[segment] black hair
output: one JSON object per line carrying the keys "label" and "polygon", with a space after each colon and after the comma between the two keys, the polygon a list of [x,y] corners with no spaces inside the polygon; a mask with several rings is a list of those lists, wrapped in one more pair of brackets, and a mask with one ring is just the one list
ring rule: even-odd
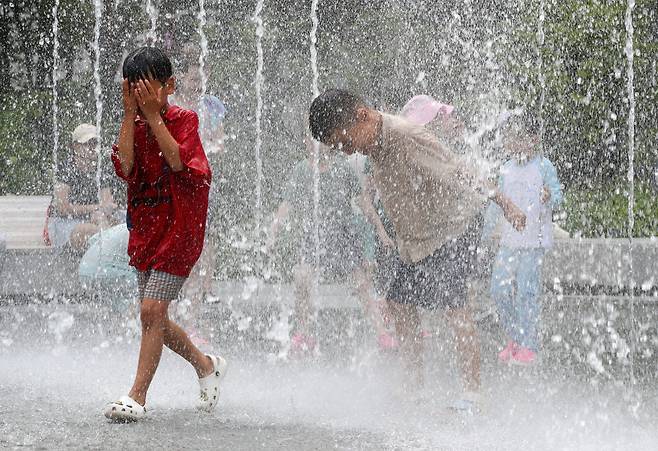
{"label": "black hair", "polygon": [[134,50],[127,55],[124,61],[122,70],[124,79],[128,79],[131,83],[139,79],[144,79],[150,77],[164,83],[173,75],[173,71],[171,62],[167,55],[159,48],[146,46]]}
{"label": "black hair", "polygon": [[331,89],[326,91],[313,100],[310,108],[309,117],[309,128],[313,137],[320,142],[327,143],[332,134],[336,130],[346,128],[356,121],[356,109],[366,105],[365,101],[360,97],[345,90],[337,89]]}

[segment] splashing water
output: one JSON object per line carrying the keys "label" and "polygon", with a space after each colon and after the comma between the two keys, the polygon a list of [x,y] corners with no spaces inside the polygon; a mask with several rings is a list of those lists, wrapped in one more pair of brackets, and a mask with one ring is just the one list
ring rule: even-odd
{"label": "splashing water", "polygon": [[149,18],[150,22],[150,28],[146,35],[146,40],[147,44],[152,46],[156,44],[157,38],[156,30],[157,22],[157,10],[152,0],[146,0],[146,4],[145,8]]}
{"label": "splashing water", "polygon": [[255,126],[256,135],[255,140],[255,153],[256,169],[255,192],[255,227],[254,246],[256,250],[257,259],[260,259],[260,240],[262,225],[262,182],[263,176],[261,150],[262,146],[262,126],[261,126],[263,107],[262,91],[264,83],[263,69],[264,63],[264,58],[262,44],[262,38],[264,34],[264,25],[261,15],[264,4],[264,0],[258,0],[253,18],[256,25],[255,33],[256,37],[257,65],[254,82],[256,101]]}
{"label": "splashing water", "polygon": [[56,0],[52,10],[53,18],[52,30],[53,38],[53,45],[52,84],[52,111],[53,133],[53,152],[52,156],[53,174],[53,188],[55,185],[57,180],[58,152],[59,138],[58,115],[58,97],[57,84],[59,64],[59,39],[58,35],[59,31],[59,20],[58,16],[59,0]]}
{"label": "splashing water", "polygon": [[205,66],[208,54],[208,42],[204,28],[206,24],[206,13],[204,0],[199,0],[199,11],[197,16],[198,22],[198,32],[200,39],[199,71],[201,82],[201,95],[205,94],[207,89],[207,76]]}
{"label": "splashing water", "polygon": [[57,344],[61,344],[66,333],[68,331],[71,329],[75,321],[74,316],[68,312],[62,311],[55,311],[48,316],[47,324],[49,332],[53,334],[56,340]]}
{"label": "splashing water", "polygon": [[544,0],[540,0],[539,8],[537,32],[537,58],[538,75],[540,86],[540,94],[538,110],[539,126],[539,135],[540,139],[539,148],[541,154],[543,154],[544,148],[544,129],[545,125],[544,120],[544,110],[546,85],[543,64],[543,49],[545,41],[544,25],[545,19],[545,4]]}
{"label": "splashing water", "polygon": [[93,65],[94,89],[96,112],[96,118],[95,118],[98,137],[96,141],[97,167],[96,179],[98,191],[99,199],[100,200],[102,166],[102,141],[101,137],[103,109],[102,92],[102,88],[100,76],[100,31],[102,16],[102,11],[103,7],[102,0],[94,0],[94,10],[95,18],[93,47],[95,56]]}
{"label": "splashing water", "polygon": [[[633,39],[634,35],[633,20],[632,16],[635,5],[635,0],[628,0],[626,13],[625,17],[626,41],[624,52],[627,58],[627,92],[629,104],[629,110],[627,122],[628,128],[628,165],[627,180],[629,184],[628,191],[628,230],[629,252],[628,256],[629,260],[630,287],[630,312],[632,323],[632,340],[631,348],[634,350],[637,339],[637,328],[635,325],[635,288],[632,253],[633,243],[634,215],[634,165],[635,143],[635,104],[634,81],[634,48]],[[630,353],[631,383],[634,386],[636,382],[635,377],[633,352]]]}
{"label": "splashing water", "polygon": [[[103,9],[103,5],[102,0],[94,0],[94,12],[95,18],[93,50],[94,48],[94,61],[93,65],[94,81],[94,90],[96,110],[96,115],[95,122],[97,133],[96,146],[95,150],[97,157],[96,180],[97,192],[99,203],[102,201],[101,196],[101,183],[103,166],[102,149],[102,121],[103,111],[102,88],[100,76],[100,32]],[[98,254],[102,256],[102,235],[104,224],[101,224],[99,232],[101,234],[100,239],[101,247]],[[100,264],[97,269],[100,270]]]}
{"label": "splashing water", "polygon": [[[319,229],[320,225],[319,210],[320,197],[319,180],[319,170],[320,146],[318,142],[313,140],[313,151],[314,159],[313,164],[314,186],[313,210],[314,220],[314,239],[315,243],[314,264],[316,269],[313,286],[314,291],[316,294],[319,288],[317,277],[319,265],[320,247],[320,240]],[[311,4],[310,16],[312,24],[310,35],[310,63],[312,74],[311,90],[313,99],[319,95],[319,89],[318,85],[319,73],[317,63],[317,31],[319,23],[317,15],[318,0],[313,0]]]}

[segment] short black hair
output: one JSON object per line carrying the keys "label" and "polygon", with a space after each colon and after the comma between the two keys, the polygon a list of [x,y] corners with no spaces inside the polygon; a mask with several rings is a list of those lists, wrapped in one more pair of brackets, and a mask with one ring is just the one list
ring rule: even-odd
{"label": "short black hair", "polygon": [[131,83],[139,79],[144,79],[150,77],[165,83],[173,74],[172,64],[168,56],[159,48],[145,46],[134,50],[128,54],[124,60],[122,70],[124,79],[128,79]]}
{"label": "short black hair", "polygon": [[313,100],[310,108],[309,117],[309,128],[314,139],[326,143],[335,130],[347,128],[356,120],[356,109],[366,105],[365,101],[360,97],[345,90],[337,89],[331,89],[326,91]]}

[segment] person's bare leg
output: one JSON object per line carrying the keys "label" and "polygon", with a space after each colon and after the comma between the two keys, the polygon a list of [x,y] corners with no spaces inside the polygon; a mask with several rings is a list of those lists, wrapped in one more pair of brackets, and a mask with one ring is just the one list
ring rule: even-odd
{"label": "person's bare leg", "polygon": [[137,371],[133,385],[129,393],[130,397],[143,406],[145,404],[147,392],[157,368],[161,357],[164,340],[165,330],[167,326],[167,310],[170,302],[168,302],[145,298],[141,303],[140,310],[140,315],[142,326],[142,334]]}
{"label": "person's bare leg", "polygon": [[164,336],[164,344],[170,349],[188,361],[194,368],[199,378],[204,377],[212,373],[214,368],[211,360],[194,345],[182,328],[172,321],[167,318]]}
{"label": "person's bare leg", "polygon": [[472,314],[469,308],[448,309],[448,318],[454,334],[455,344],[461,371],[464,389],[468,391],[478,392],[480,388],[480,347],[476,329]]}
{"label": "person's bare leg", "polygon": [[396,332],[401,343],[403,357],[410,373],[412,374],[412,381],[418,388],[422,387],[424,381],[423,372],[422,339],[420,336],[420,316],[416,306],[389,301],[389,310],[393,317],[395,324]]}
{"label": "person's bare leg", "polygon": [[312,329],[311,324],[314,311],[311,300],[312,282],[312,270],[310,266],[306,264],[300,264],[295,266],[294,271],[295,305],[296,331],[306,336],[311,335]]}
{"label": "person's bare leg", "polygon": [[387,333],[380,309],[378,307],[376,300],[373,296],[374,290],[371,274],[366,267],[362,268],[357,268],[352,275],[357,295],[361,302],[366,315],[370,320],[378,336]]}

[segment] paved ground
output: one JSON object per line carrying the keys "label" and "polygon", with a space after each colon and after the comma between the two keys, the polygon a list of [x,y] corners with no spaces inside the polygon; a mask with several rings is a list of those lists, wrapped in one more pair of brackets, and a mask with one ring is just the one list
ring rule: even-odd
{"label": "paved ground", "polygon": [[[278,359],[274,347],[237,333],[212,347],[226,353],[231,365],[224,387],[221,406],[211,416],[197,413],[193,410],[196,386],[193,370],[171,353],[166,352],[149,397],[150,419],[139,424],[119,425],[107,423],[100,413],[104,404],[124,393],[130,384],[137,353],[137,341],[131,331],[112,333],[114,313],[96,307],[31,305],[0,308],[0,449],[179,449],[410,450],[559,450],[642,450],[658,448],[658,392],[649,385],[630,391],[623,381],[605,376],[589,377],[574,369],[550,363],[530,371],[501,367],[490,358],[490,349],[485,353],[483,373],[484,412],[475,418],[451,414],[445,407],[457,393],[455,366],[451,352],[443,349],[443,336],[428,340],[427,388],[411,399],[399,389],[404,376],[394,356],[382,356],[356,333],[341,335],[343,342],[312,361],[292,362]],[[249,329],[247,318],[242,326]],[[270,329],[269,337],[278,335]]]}

